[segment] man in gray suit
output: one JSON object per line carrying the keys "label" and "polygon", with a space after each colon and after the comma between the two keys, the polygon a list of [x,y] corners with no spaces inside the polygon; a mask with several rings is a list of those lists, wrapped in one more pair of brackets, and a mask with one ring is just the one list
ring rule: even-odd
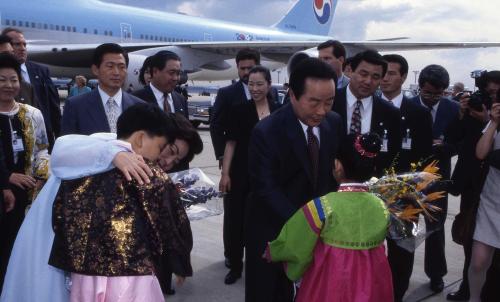
{"label": "man in gray suit", "polygon": [[88,93],[73,97],[68,99],[65,104],[62,122],[62,134],[78,134],[89,135],[98,132],[111,132],[116,133],[116,123],[120,114],[129,107],[143,101],[121,90],[121,88],[127,76],[128,56],[126,52],[120,45],[112,43],[107,43],[96,47],[93,57],[92,71],[98,79],[99,83],[98,88]]}

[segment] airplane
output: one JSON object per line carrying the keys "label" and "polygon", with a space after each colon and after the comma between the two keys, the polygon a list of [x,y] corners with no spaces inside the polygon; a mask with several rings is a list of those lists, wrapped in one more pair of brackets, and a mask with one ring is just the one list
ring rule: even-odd
{"label": "airplane", "polygon": [[[162,12],[93,0],[23,0],[21,1],[0,1],[0,27],[16,27],[22,30],[29,43],[29,56],[31,60],[47,65],[55,77],[72,77],[76,74],[90,75],[91,55],[96,46],[106,42],[120,43],[129,53],[128,82],[125,87],[140,87],[137,81],[137,76],[145,58],[161,50],[169,50],[178,54],[182,60],[183,68],[191,80],[214,80],[231,79],[237,77],[233,58],[238,50],[245,47],[257,48],[262,54],[264,65],[272,69],[283,67],[294,55],[311,48],[328,39],[334,14],[339,0],[298,0],[281,20],[271,27],[266,27],[234,23],[173,13]],[[368,48],[383,50],[403,50],[490,47],[499,47],[500,43],[489,42],[406,42],[401,40],[406,38],[390,38],[381,40],[361,41],[342,41],[351,55]]]}

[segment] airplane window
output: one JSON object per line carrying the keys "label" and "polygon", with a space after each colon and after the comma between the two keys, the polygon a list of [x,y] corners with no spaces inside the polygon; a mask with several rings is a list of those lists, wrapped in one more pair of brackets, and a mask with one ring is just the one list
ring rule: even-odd
{"label": "airplane window", "polygon": [[108,34],[108,33],[105,29],[104,34],[106,37]]}
{"label": "airplane window", "polygon": [[48,29],[48,25],[46,24],[44,24],[43,27],[46,31]]}
{"label": "airplane window", "polygon": [[84,28],[83,31],[83,33],[87,33],[87,28]]}
{"label": "airplane window", "polygon": [[59,25],[56,25],[55,28],[58,32],[59,29]]}
{"label": "airplane window", "polygon": [[13,27],[14,26],[16,26],[16,21],[14,19],[12,22]]}
{"label": "airplane window", "polygon": [[127,37],[130,38],[131,38],[131,33],[129,33],[131,32],[127,33]]}
{"label": "airplane window", "polygon": [[155,36],[155,40],[158,41],[158,36]]}
{"label": "airplane window", "polygon": [[31,27],[34,28],[36,27],[36,24],[33,22],[31,22]]}
{"label": "airplane window", "polygon": [[5,25],[10,25],[10,20],[6,19],[8,20],[5,20],[6,24],[5,22]]}
{"label": "airplane window", "polygon": [[21,21],[17,21],[19,22],[19,26],[23,27],[21,26],[23,26],[23,22]]}
{"label": "airplane window", "polygon": [[66,30],[64,25],[62,25],[61,28],[62,31],[65,31]]}
{"label": "airplane window", "polygon": [[94,34],[97,35],[98,34],[98,30],[96,29],[94,29]]}
{"label": "airplane window", "polygon": [[112,31],[110,31],[109,34],[111,37],[113,35]]}
{"label": "airplane window", "polygon": [[143,34],[140,34],[140,39],[143,39],[144,38]]}
{"label": "airplane window", "polygon": [[50,24],[50,30],[53,30],[54,29],[54,25],[52,24]]}

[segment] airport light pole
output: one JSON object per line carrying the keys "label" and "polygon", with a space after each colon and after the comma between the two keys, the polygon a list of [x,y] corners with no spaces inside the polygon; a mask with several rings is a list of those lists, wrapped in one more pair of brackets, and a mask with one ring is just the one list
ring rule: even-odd
{"label": "airport light pole", "polygon": [[419,71],[418,70],[414,70],[413,72],[415,76],[414,79],[414,83],[417,84],[417,76],[419,73]]}
{"label": "airport light pole", "polygon": [[280,82],[280,76],[281,70],[280,70],[275,71],[277,72],[278,78],[278,85]]}

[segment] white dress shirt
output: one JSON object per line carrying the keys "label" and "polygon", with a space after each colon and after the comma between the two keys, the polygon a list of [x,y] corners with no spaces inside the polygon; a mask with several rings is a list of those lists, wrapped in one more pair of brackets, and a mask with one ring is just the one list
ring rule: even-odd
{"label": "white dress shirt", "polygon": [[248,85],[242,82],[244,89],[247,100],[251,100],[252,99],[251,95],[249,91]]}
{"label": "white dress shirt", "polygon": [[[159,90],[151,83],[150,82],[150,86],[154,94],[159,107],[163,110],[164,110],[164,102],[165,94]],[[170,92],[169,94],[168,92],[167,101],[170,108],[170,112],[175,112],[175,108],[173,102],[173,100]]]}
{"label": "white dress shirt", "polygon": [[[436,104],[432,106],[432,110],[430,111],[432,116],[433,122],[433,124],[435,120],[438,107],[439,107],[440,101],[436,103]],[[427,109],[430,109],[429,106],[427,106],[422,100],[420,96],[419,98],[421,105]]]}
{"label": "white dress shirt", "polygon": [[[314,127],[313,128],[313,133],[316,137],[318,142],[318,148],[320,145],[320,130],[318,126]],[[307,143],[307,138],[308,138],[307,134],[307,130],[309,126],[305,124],[301,121],[299,120],[300,123],[303,129],[305,135],[306,141]]]}
{"label": "white dress shirt", "polygon": [[401,93],[395,97],[391,100],[389,100],[383,93],[381,98],[393,104],[395,107],[400,108],[402,103],[403,97],[403,92],[399,92]]}
{"label": "white dress shirt", "polygon": [[123,112],[122,107],[122,91],[120,88],[119,90],[114,96],[110,96],[99,87],[101,86],[98,86],[98,91],[100,96],[103,103],[104,108],[108,107],[107,106],[107,103],[109,99],[109,98],[113,98],[117,106],[118,106],[119,112]]}
{"label": "white dress shirt", "polygon": [[[361,99],[362,105],[360,109],[361,119],[361,134],[364,134],[370,132],[372,115],[373,104],[373,100],[372,96]],[[352,93],[350,89],[350,85],[349,84],[346,90],[347,108],[347,132],[348,134],[350,129],[352,116],[354,111],[357,99]]]}

